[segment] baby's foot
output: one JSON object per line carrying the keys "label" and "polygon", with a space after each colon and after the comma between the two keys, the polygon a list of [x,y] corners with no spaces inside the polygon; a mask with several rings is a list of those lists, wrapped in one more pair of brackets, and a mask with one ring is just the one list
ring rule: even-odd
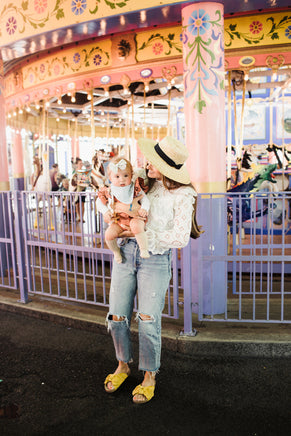
{"label": "baby's foot", "polygon": [[143,258],[149,258],[150,256],[149,251],[144,249],[142,250],[140,250],[140,256]]}

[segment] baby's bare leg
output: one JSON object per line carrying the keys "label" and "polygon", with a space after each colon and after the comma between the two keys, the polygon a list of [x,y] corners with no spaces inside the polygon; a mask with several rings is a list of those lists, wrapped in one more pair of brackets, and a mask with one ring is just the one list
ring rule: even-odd
{"label": "baby's bare leg", "polygon": [[118,224],[114,223],[108,227],[108,228],[105,233],[105,240],[108,247],[113,253],[115,259],[117,263],[122,263],[122,257],[120,252],[120,248],[118,246],[116,239],[123,230],[122,229]]}
{"label": "baby's bare leg", "polygon": [[150,256],[149,252],[148,251],[148,243],[146,234],[144,230],[145,225],[143,220],[133,218],[130,222],[130,227],[135,236],[135,237],[140,248],[140,254],[142,258],[149,258]]}

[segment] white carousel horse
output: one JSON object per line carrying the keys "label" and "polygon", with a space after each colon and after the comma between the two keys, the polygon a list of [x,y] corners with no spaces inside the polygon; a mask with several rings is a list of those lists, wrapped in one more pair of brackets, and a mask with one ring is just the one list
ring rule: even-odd
{"label": "white carousel horse", "polygon": [[[50,193],[52,187],[51,182],[50,176],[48,168],[48,154],[43,152],[43,164],[37,156],[35,156],[33,161],[34,167],[32,190],[36,193],[36,202],[39,203],[42,199],[43,203],[43,211],[45,202],[47,196],[43,194]],[[49,228],[54,231],[54,228],[52,224],[52,220],[51,213],[49,213],[50,219],[50,224]],[[38,221],[36,215],[34,223],[34,228],[38,228]],[[50,204],[50,201],[47,202]]]}
{"label": "white carousel horse", "polygon": [[93,167],[92,165],[91,178],[91,183],[96,190],[97,190],[105,185],[106,178],[105,173],[105,171],[102,163],[98,157],[98,153],[96,152],[92,159]]}

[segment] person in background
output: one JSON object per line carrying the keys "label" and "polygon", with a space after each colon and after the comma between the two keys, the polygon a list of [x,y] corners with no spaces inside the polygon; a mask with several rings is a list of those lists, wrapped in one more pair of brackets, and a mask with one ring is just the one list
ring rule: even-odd
{"label": "person in background", "polygon": [[[80,175],[83,167],[83,162],[81,158],[77,157],[75,161],[75,169],[72,176],[72,186],[76,185],[76,191],[77,193],[86,191],[86,189],[87,185],[82,185],[82,184],[79,177],[78,176],[78,172],[80,177]],[[85,204],[84,204],[86,199],[84,195],[78,195],[76,202],[75,200],[77,216],[77,221],[85,222],[84,219]],[[81,198],[81,203],[80,201]]]}
{"label": "person in background", "polygon": [[58,173],[59,171],[58,164],[56,163],[52,165],[52,169],[50,170],[51,188],[52,191],[57,191],[59,190],[58,179]]}

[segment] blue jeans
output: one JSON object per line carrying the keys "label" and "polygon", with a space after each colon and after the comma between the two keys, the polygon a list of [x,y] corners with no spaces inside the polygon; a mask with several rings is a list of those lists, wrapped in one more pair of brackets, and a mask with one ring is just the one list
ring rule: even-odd
{"label": "blue jeans", "polygon": [[[138,295],[138,309],[137,318],[139,325],[139,369],[145,371],[156,372],[160,366],[161,344],[161,316],[164,306],[165,297],[171,276],[171,249],[161,255],[152,255],[148,258],[141,258],[139,248],[135,239],[129,239],[125,244],[120,247],[123,260],[121,264],[113,263],[110,293],[110,304],[109,313],[107,317],[109,329],[113,339],[117,360],[128,363],[132,361],[132,351],[130,333],[130,326],[136,292]],[[113,315],[121,318],[117,321],[113,321]],[[141,315],[146,315],[148,319],[142,320]]]}

